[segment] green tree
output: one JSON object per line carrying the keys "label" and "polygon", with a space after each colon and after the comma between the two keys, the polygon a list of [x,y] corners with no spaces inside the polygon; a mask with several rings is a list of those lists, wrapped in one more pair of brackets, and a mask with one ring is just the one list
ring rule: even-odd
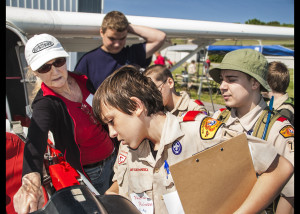
{"label": "green tree", "polygon": [[265,25],[276,26],[280,26],[281,24],[277,21],[272,21],[270,22],[269,22]]}
{"label": "green tree", "polygon": [[244,23],[246,24],[261,25],[276,26],[290,27],[294,27],[294,24],[285,24],[287,23],[280,24],[280,22],[276,21],[267,22],[267,23],[261,21],[255,18],[254,19],[250,19]]}
{"label": "green tree", "polygon": [[250,19],[244,23],[246,24],[261,25],[265,25],[265,23],[260,21],[261,20],[259,20],[255,18],[254,19]]}

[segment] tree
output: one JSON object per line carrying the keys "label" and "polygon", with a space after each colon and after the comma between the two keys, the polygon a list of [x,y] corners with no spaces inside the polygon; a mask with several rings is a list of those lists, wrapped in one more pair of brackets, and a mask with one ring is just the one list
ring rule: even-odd
{"label": "tree", "polygon": [[280,24],[280,22],[276,21],[267,22],[267,23],[261,21],[255,18],[254,19],[250,19],[244,23],[246,24],[261,25],[276,26],[290,27],[294,27],[294,24],[285,24],[287,23]]}
{"label": "tree", "polygon": [[253,19],[249,19],[249,20],[245,22],[245,24],[249,24],[260,25],[265,25],[265,23],[260,21],[261,20],[259,20],[255,18]]}

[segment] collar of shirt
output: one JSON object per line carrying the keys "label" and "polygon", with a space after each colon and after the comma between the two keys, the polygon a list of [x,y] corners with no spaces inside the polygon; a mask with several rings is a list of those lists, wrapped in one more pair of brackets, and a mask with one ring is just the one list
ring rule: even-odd
{"label": "collar of shirt", "polygon": [[[166,119],[163,128],[160,141],[160,145],[157,153],[156,160],[160,158],[165,146],[172,143],[177,139],[184,135],[185,134],[181,131],[180,124],[178,118],[169,112],[167,112],[166,115]],[[137,153],[140,158],[140,160],[149,160],[149,156],[152,156],[148,139],[145,139],[136,150],[131,150],[132,153]]]}
{"label": "collar of shirt", "polygon": [[[42,81],[41,88],[43,92],[43,96],[51,95],[54,96],[58,96],[58,97],[62,95],[59,95],[59,94],[55,92],[50,88],[43,82]],[[72,76],[73,78],[77,80],[77,84],[80,86],[81,86],[81,82],[82,80],[84,84],[85,84],[87,80],[87,77],[84,75],[77,75],[73,73],[68,71],[68,75]]]}
{"label": "collar of shirt", "polygon": [[[273,108],[273,109],[277,110],[289,97],[287,93],[278,98],[274,99]],[[267,104],[269,105],[269,101],[270,102],[269,100]]]}
{"label": "collar of shirt", "polygon": [[173,113],[178,110],[180,111],[184,111],[188,109],[189,102],[190,98],[189,100],[189,96],[185,91],[181,91],[180,94],[181,98],[180,99],[176,104],[174,108],[174,109],[170,112]]}
{"label": "collar of shirt", "polygon": [[236,109],[234,108],[232,108],[230,117],[226,123],[226,126],[229,126],[235,123],[235,122],[240,123],[244,130],[248,132],[249,131],[253,128],[258,119],[261,114],[261,113],[265,108],[267,105],[261,96],[261,99],[258,105],[245,115],[241,118],[238,118],[236,115]]}

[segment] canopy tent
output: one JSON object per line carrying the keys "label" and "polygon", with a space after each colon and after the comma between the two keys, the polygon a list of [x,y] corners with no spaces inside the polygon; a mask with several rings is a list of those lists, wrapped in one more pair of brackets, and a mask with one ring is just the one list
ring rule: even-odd
{"label": "canopy tent", "polygon": [[265,45],[259,46],[261,45],[253,46],[246,46],[224,45],[210,45],[212,46],[208,46],[207,50],[210,52],[229,52],[234,50],[241,49],[249,48],[262,52],[263,55],[270,56],[268,55],[275,56],[294,56],[294,50],[289,49],[279,45]]}

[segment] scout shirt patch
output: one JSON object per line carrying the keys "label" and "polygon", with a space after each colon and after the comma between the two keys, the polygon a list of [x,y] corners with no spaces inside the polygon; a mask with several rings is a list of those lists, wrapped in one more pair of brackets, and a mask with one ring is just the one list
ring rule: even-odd
{"label": "scout shirt patch", "polygon": [[124,151],[121,151],[118,157],[118,164],[120,164],[124,163],[127,158],[127,155],[128,153]]}
{"label": "scout shirt patch", "polygon": [[175,155],[179,155],[180,154],[182,150],[182,146],[180,142],[177,140],[173,142],[172,147],[172,151]]}
{"label": "scout shirt patch", "polygon": [[210,117],[205,117],[207,118],[204,118],[201,124],[201,126],[200,131],[201,129],[200,135],[203,140],[206,140],[213,139],[217,131],[220,127],[222,124],[222,122]]}
{"label": "scout shirt patch", "polygon": [[293,137],[294,137],[294,128],[290,125],[286,125],[288,126],[284,126],[280,131],[280,133],[284,138]]}

